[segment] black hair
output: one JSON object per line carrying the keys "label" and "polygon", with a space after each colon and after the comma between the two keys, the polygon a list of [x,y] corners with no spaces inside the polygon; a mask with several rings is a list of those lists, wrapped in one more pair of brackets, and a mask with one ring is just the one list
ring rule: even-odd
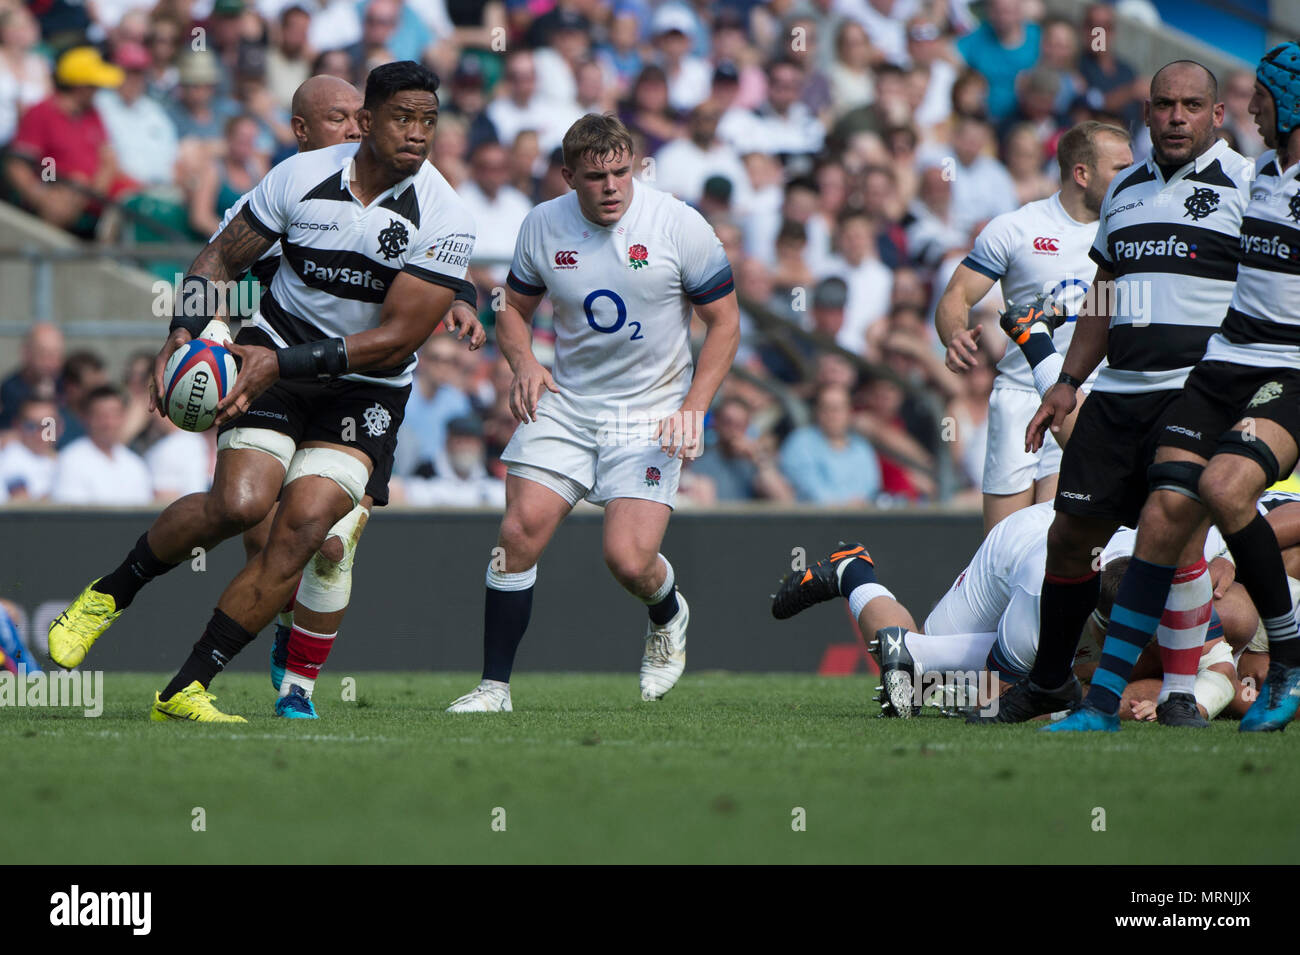
{"label": "black hair", "polygon": [[426,91],[434,94],[436,99],[440,81],[436,73],[416,61],[406,60],[384,64],[371,70],[366,81],[364,99],[364,108],[373,112],[397,93],[410,90]]}

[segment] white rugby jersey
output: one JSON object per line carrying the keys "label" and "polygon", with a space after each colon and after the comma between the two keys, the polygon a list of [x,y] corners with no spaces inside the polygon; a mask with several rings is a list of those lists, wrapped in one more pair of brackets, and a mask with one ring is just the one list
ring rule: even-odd
{"label": "white rugby jersey", "polygon": [[1240,257],[1236,287],[1220,332],[1210,338],[1204,358],[1252,366],[1300,368],[1300,183],[1297,179],[1300,162],[1294,162],[1286,171],[1279,169],[1275,149],[1260,156],[1247,210],[1241,224],[1239,241]]}
{"label": "white rugby jersey", "polygon": [[[358,333],[377,327],[383,300],[397,272],[406,272],[424,280],[453,289],[460,287],[475,243],[475,226],[471,215],[442,175],[427,162],[364,207],[350,190],[349,173],[358,143],[346,143],[289,157],[273,168],[252,192],[240,213],[256,232],[281,242],[281,262],[252,322],[281,347]],[[413,355],[392,368],[349,374],[344,378],[393,387],[409,385],[417,358]]]}
{"label": "white rugby jersey", "polygon": [[1202,358],[1208,340],[1222,322],[1236,282],[1241,219],[1249,201],[1251,162],[1220,140],[1194,160],[1180,167],[1167,182],[1152,156],[1115,176],[1102,205],[1101,217],[1091,255],[1096,264],[1116,276],[1107,352],[1108,366],[1097,377],[1095,392],[1138,393],[1181,388],[1192,366]]}
{"label": "white rugby jersey", "polygon": [[702,215],[676,198],[635,179],[630,205],[620,220],[609,228],[595,225],[582,216],[575,192],[537,205],[522,222],[507,282],[523,295],[551,294],[556,336],[553,376],[559,388],[571,396],[629,402],[646,409],[680,405],[693,378],[688,327],[693,306],[715,301],[733,290],[732,272],[720,242]]}
{"label": "white rugby jersey", "polygon": [[[1097,269],[1089,257],[1098,224],[1075,221],[1060,203],[1060,192],[992,219],[980,233],[962,264],[1001,283],[1004,301],[1024,304],[1043,292],[1064,311],[1068,320],[1052,334],[1056,350],[1064,356],[1072,339],[1078,310]],[[1020,347],[1009,346],[999,364],[996,384],[1036,393],[1032,371]]]}
{"label": "white rugby jersey", "polygon": [[[1040,596],[1047,558],[1047,534],[1054,517],[1053,502],[1043,502],[1016,511],[995,525],[972,559],[964,585],[977,588],[976,593],[1000,614],[1016,587],[1035,597]],[[1137,531],[1122,526],[1109,540],[1101,553],[1099,567],[1103,567],[1113,559],[1133,555]],[[1206,561],[1228,553],[1218,528],[1211,526],[1204,550]]]}

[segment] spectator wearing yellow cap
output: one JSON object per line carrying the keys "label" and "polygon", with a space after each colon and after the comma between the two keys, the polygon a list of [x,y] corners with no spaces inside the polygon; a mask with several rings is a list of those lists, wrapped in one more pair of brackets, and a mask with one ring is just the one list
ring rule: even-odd
{"label": "spectator wearing yellow cap", "polygon": [[104,61],[98,50],[88,45],[67,50],[55,64],[55,93],[29,109],[22,117],[4,170],[22,205],[49,222],[89,238],[102,208],[98,197],[114,197],[134,187],[134,182],[122,175],[105,126],[93,103],[97,90],[116,88],[123,82],[123,70]]}

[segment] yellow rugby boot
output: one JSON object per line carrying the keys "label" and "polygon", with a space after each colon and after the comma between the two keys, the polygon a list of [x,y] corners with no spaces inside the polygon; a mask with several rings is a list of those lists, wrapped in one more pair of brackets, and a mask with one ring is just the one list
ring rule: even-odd
{"label": "yellow rugby boot", "polygon": [[92,589],[99,579],[95,579],[51,624],[48,633],[50,658],[60,666],[69,669],[80,665],[93,644],[121,614],[112,596],[98,592]]}
{"label": "yellow rugby boot", "polygon": [[155,694],[155,700],[150,712],[150,719],[156,722],[185,721],[227,723],[247,723],[246,719],[240,716],[221,712],[214,705],[215,696],[209,692],[196,680],[175,694],[167,701],[161,701],[159,692]]}

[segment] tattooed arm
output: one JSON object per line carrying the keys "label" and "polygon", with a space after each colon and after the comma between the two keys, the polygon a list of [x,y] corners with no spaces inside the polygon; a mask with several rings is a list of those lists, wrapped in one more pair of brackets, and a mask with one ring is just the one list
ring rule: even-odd
{"label": "tattooed arm", "polygon": [[[216,294],[206,283],[230,283],[245,273],[276,241],[254,227],[242,209],[202,250],[191,265],[182,288],[177,290],[179,315],[185,306],[183,299],[191,295],[203,296],[198,306],[203,311],[190,313],[211,319],[224,315],[224,295]],[[163,371],[172,354],[194,336],[184,328],[175,328],[169,334],[156,359],[151,384],[151,408],[165,417],[167,413],[158,398],[162,393]]]}

